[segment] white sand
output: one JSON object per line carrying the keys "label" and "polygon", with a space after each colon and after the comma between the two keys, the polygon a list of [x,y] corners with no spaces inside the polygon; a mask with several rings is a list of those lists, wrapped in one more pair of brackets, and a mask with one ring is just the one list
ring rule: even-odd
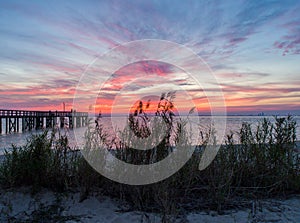
{"label": "white sand", "polygon": [[226,214],[222,215],[211,215],[203,213],[191,214],[187,215],[188,222],[199,223],[219,222],[222,223],[251,223],[258,222],[295,223],[300,223],[300,197],[296,196],[287,200],[267,200],[254,202],[253,208],[244,210],[237,210],[231,211]]}
{"label": "white sand", "polygon": [[[161,215],[152,213],[144,213],[135,211],[125,212],[121,210],[126,210],[126,206],[117,201],[104,196],[99,195],[91,196],[80,203],[80,193],[58,194],[45,190],[31,197],[29,189],[23,188],[18,190],[2,190],[0,198],[0,222],[8,222],[9,219],[15,219],[17,222],[26,220],[39,219],[45,222],[55,222],[62,219],[66,222],[107,223],[148,223],[161,222]],[[190,222],[192,223],[213,222],[227,223],[265,222],[291,222],[300,223],[300,196],[295,196],[287,200],[270,200],[258,201],[254,203],[253,208],[242,210],[236,210],[228,211],[223,215],[218,215],[214,212],[207,213],[203,212],[195,213],[188,213],[176,222],[186,223]]]}

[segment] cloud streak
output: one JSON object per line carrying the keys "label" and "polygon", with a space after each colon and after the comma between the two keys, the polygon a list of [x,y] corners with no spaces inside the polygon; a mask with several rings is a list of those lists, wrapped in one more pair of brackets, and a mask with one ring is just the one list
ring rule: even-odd
{"label": "cloud streak", "polygon": [[[240,105],[241,110],[247,109],[265,108],[279,109],[283,107],[294,109],[299,107],[299,72],[298,65],[300,50],[299,2],[290,0],[284,2],[254,1],[193,1],[189,2],[179,1],[118,1],[74,1],[70,2],[52,1],[48,3],[42,2],[23,2],[13,0],[0,2],[0,76],[1,80],[0,99],[2,108],[36,108],[48,110],[52,107],[59,108],[62,101],[66,101],[70,108],[79,78],[96,57],[119,45],[130,41],[144,39],[161,39],[183,44],[205,60],[212,69],[222,88],[229,107],[237,111]],[[102,88],[102,105],[112,103],[115,94],[126,88],[126,102],[128,102],[132,91],[138,94],[149,94],[153,91],[164,90],[168,81],[189,92],[199,104],[205,102],[205,93],[189,79],[189,75],[167,64],[148,62],[143,62],[126,67],[115,72]],[[96,82],[92,92],[81,91],[84,100],[90,93],[99,92],[100,88]],[[211,92],[218,90],[208,84],[205,89]],[[143,77],[149,81],[134,81],[138,77]],[[186,64],[190,67],[196,67],[195,64]],[[280,55],[290,56],[287,60]],[[248,107],[243,104],[253,104]]]}

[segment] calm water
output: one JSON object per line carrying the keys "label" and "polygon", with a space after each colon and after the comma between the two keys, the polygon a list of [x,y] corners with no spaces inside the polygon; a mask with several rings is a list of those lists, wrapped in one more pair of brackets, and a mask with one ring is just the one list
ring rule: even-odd
{"label": "calm water", "polygon": [[[13,143],[18,146],[26,144],[26,139],[32,134],[42,133],[41,129],[40,131],[35,131],[23,133],[15,133],[6,135],[4,134],[0,135],[0,154],[3,154],[4,149],[9,149]],[[251,123],[251,125],[254,129],[257,126],[258,122],[262,120],[265,117],[255,116],[228,116],[226,120],[226,129],[225,133],[229,135],[230,131],[237,132],[240,128],[243,122]],[[212,119],[208,116],[201,116],[199,117],[190,117],[190,122],[189,128],[193,133],[193,140],[197,140],[199,133],[199,127],[202,129],[210,125]],[[70,143],[72,147],[76,146],[83,136],[86,128],[82,127],[76,129],[76,136],[80,136],[75,138],[74,131],[70,130],[66,133],[69,137]],[[124,128],[126,124],[126,117],[115,117],[111,120],[113,128],[107,128],[107,131],[112,131],[116,132],[116,131]],[[294,116],[297,123],[297,140],[300,140],[300,116]],[[111,118],[102,118],[104,125],[110,122]],[[225,124],[222,122],[215,124],[217,130],[219,128],[217,127]],[[273,121],[274,121],[274,117],[266,117]],[[65,130],[61,129],[61,131],[64,135]]]}

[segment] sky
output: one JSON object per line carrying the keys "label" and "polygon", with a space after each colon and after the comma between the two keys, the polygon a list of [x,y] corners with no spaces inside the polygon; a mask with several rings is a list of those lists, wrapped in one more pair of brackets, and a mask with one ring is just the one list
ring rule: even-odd
{"label": "sky", "polygon": [[[236,0],[226,1],[178,1],[174,0],[132,1],[79,1],[75,0],[59,1],[32,1],[0,0],[0,109],[51,110],[62,110],[63,101],[68,109],[86,110],[92,106],[96,110],[126,112],[140,99],[147,99],[157,100],[157,95],[175,88],[178,100],[177,107],[185,110],[195,105],[201,114],[209,113],[211,105],[206,95],[221,90],[224,97],[228,114],[257,114],[261,112],[268,114],[300,114],[300,1],[240,1]],[[216,82],[209,82],[205,78],[206,73],[197,73],[197,79],[204,78],[200,86],[192,79],[189,73],[174,64],[170,64],[163,61],[142,61],[129,64],[111,73],[108,80],[101,70],[110,70],[113,66],[104,63],[101,69],[94,65],[102,55],[128,42],[146,39],[157,39],[176,43],[189,49],[204,62]],[[95,78],[88,90],[77,89],[86,72],[92,72]],[[95,104],[85,103],[86,99],[95,95],[97,99]],[[173,52],[166,50],[168,58],[180,56]],[[73,102],[75,95],[82,105],[74,107]],[[197,66],[196,62],[185,65],[195,70]],[[124,55],[134,53],[127,50]],[[189,103],[184,102],[190,96]],[[143,52],[144,48],[137,49]]]}

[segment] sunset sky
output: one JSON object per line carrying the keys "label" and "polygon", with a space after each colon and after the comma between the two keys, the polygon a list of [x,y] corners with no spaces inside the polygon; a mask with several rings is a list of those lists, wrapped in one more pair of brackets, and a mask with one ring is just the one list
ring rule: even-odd
{"label": "sunset sky", "polygon": [[[71,109],[78,82],[86,69],[90,69],[96,57],[115,47],[130,41],[146,39],[157,39],[171,41],[185,46],[203,59],[211,69],[224,93],[228,114],[255,114],[262,112],[269,114],[300,114],[300,1],[176,1],[172,0],[140,1],[30,1],[0,0],[0,109],[53,110],[61,110],[64,101],[67,109]],[[185,86],[186,92],[191,95],[200,112],[206,113],[209,109],[205,101],[205,96],[197,86],[190,83],[188,74],[171,64],[147,62],[143,62],[127,66],[115,72],[98,93],[102,96],[95,108],[100,109],[113,104],[116,99],[113,95],[121,94],[126,85],[126,91],[131,91],[138,95],[151,95],[151,90],[158,94],[163,90],[160,86],[162,82],[156,84],[157,76],[178,86]],[[134,104],[136,100],[124,94],[118,102],[126,101],[130,105]],[[213,85],[206,88],[212,93],[215,89]],[[141,80],[132,83],[142,72]],[[119,111],[124,113],[127,108],[120,106]],[[181,96],[179,90],[177,96]]]}

